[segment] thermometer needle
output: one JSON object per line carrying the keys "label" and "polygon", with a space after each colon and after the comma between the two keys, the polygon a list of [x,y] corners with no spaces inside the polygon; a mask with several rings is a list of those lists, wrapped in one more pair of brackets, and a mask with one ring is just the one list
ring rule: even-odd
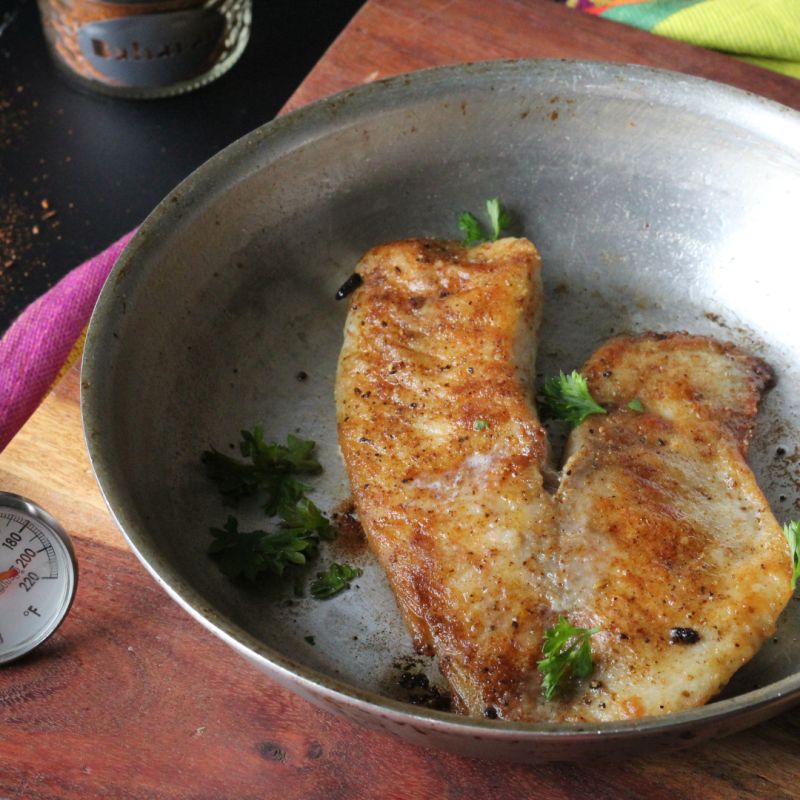
{"label": "thermometer needle", "polygon": [[0,582],[10,578],[13,578],[19,575],[19,570],[15,568],[10,569],[0,573]]}

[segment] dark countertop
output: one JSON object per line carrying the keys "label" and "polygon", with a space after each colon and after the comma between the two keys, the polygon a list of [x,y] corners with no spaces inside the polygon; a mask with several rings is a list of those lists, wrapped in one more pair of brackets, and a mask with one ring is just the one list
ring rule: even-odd
{"label": "dark countertop", "polygon": [[0,13],[0,333],[28,305],[71,270],[139,224],[171,189],[211,156],[241,136],[273,118],[361,5],[363,0],[254,0],[251,40],[238,63],[224,76],[202,89],[172,99],[143,101],[114,99],[77,90],[60,76],[47,53],[35,0],[10,0],[11,9]]}

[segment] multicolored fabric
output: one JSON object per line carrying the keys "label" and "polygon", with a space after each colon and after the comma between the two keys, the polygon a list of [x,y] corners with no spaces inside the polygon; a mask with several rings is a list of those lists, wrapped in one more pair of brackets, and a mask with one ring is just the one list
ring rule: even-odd
{"label": "multicolored fabric", "polygon": [[0,450],[4,449],[11,439],[35,410],[57,381],[81,355],[86,328],[102,286],[118,257],[132,236],[132,231],[106,250],[75,269],[23,312],[0,340]]}
{"label": "multicolored fabric", "polygon": [[747,61],[800,79],[800,0],[567,0],[568,6],[646,30],[659,35],[730,54]]}

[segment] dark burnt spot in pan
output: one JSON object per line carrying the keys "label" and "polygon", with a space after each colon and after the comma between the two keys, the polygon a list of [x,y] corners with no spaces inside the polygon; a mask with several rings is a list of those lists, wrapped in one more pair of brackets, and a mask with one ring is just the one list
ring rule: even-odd
{"label": "dark burnt spot in pan", "polygon": [[362,277],[357,273],[353,273],[344,283],[337,292],[335,296],[336,300],[341,300],[345,298],[362,285],[363,281]]}

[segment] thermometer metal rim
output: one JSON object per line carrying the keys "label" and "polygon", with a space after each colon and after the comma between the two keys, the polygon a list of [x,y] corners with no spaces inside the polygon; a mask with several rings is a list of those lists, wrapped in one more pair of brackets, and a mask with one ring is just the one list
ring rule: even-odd
{"label": "thermometer metal rim", "polygon": [[[61,524],[51,515],[35,503],[16,494],[0,491],[0,513],[9,510],[19,512],[29,517],[41,526],[48,537],[52,536],[57,540],[67,557],[66,563],[62,564],[66,586],[64,595],[56,608],[41,620],[41,629],[26,640],[24,644],[5,653],[2,645],[0,645],[0,666],[10,663],[27,654],[47,640],[59,627],[70,610],[76,594],[78,578],[78,564],[73,546],[69,536]],[[31,618],[30,622],[34,623],[35,619]],[[0,614],[3,607],[0,603]]]}

